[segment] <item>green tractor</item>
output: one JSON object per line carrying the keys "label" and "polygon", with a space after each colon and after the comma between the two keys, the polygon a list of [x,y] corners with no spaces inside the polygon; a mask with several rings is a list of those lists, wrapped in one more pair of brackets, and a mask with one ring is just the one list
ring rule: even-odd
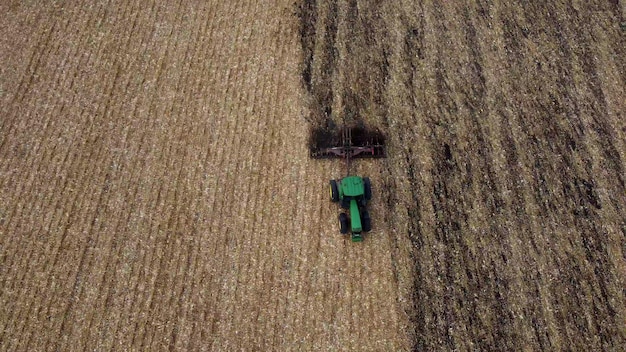
{"label": "green tractor", "polygon": [[378,132],[357,128],[347,128],[343,127],[340,137],[324,130],[317,130],[313,132],[313,142],[311,146],[311,158],[343,158],[346,162],[348,175],[340,180],[330,180],[330,196],[332,201],[340,203],[341,207],[349,213],[343,212],[338,215],[340,232],[344,234],[351,233],[352,242],[360,242],[364,239],[362,234],[371,230],[371,219],[366,207],[372,196],[371,184],[369,177],[350,176],[350,161],[354,158],[380,158],[385,157],[384,144],[384,136]]}
{"label": "green tractor", "polygon": [[371,231],[371,219],[369,213],[366,208],[367,202],[372,198],[370,179],[366,177],[362,178],[358,176],[349,176],[339,180],[330,180],[330,194],[332,202],[340,202],[342,208],[349,211],[349,216],[344,212],[340,213],[338,217],[340,231],[343,235],[351,232],[351,238],[353,242],[359,242],[363,240],[362,233]]}

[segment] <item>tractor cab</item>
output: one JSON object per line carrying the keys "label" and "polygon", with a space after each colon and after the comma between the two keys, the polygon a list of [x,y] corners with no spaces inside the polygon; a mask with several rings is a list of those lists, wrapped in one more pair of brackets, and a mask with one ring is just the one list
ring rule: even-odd
{"label": "tractor cab", "polygon": [[371,184],[369,178],[362,178],[358,176],[349,176],[339,180],[330,180],[330,194],[332,202],[339,202],[344,210],[348,210],[348,214],[342,212],[339,216],[339,221],[340,233],[345,234],[351,231],[351,238],[353,242],[358,242],[362,241],[362,232],[369,232],[371,229],[371,221],[366,207],[367,203],[371,198]]}

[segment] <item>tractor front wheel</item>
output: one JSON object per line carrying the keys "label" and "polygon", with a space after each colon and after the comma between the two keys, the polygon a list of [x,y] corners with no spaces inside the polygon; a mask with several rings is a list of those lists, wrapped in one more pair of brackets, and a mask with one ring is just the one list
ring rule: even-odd
{"label": "tractor front wheel", "polygon": [[337,182],[336,180],[330,180],[330,196],[332,201],[334,202],[338,202],[339,200],[339,191],[338,187]]}
{"label": "tractor front wheel", "polygon": [[348,233],[349,225],[349,221],[348,217],[346,213],[340,213],[338,219],[339,219],[340,233],[342,234],[346,234]]}

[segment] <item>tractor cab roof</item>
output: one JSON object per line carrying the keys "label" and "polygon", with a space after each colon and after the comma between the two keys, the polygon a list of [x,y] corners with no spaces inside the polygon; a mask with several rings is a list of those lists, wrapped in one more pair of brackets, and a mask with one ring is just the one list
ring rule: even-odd
{"label": "tractor cab roof", "polygon": [[362,178],[358,176],[349,176],[341,179],[341,192],[343,196],[356,197],[364,195],[364,183]]}

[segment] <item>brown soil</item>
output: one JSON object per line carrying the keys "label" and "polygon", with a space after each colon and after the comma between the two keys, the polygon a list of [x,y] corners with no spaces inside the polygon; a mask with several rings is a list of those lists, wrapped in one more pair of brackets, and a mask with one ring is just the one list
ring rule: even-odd
{"label": "brown soil", "polygon": [[[625,173],[626,163],[624,3],[600,1],[536,4],[496,1],[419,3],[410,1],[277,1],[270,5],[254,1],[107,1],[100,2],[2,1],[0,7],[0,157],[0,351],[64,350],[346,350],[363,351],[460,349],[499,350],[533,349],[618,350],[626,343],[626,206]],[[337,233],[337,207],[328,200],[327,182],[346,173],[341,161],[309,160],[308,140],[311,129],[339,125],[345,120],[382,132],[386,138],[388,159],[357,161],[353,171],[371,177],[375,196],[370,208],[375,230],[357,245]]]}

